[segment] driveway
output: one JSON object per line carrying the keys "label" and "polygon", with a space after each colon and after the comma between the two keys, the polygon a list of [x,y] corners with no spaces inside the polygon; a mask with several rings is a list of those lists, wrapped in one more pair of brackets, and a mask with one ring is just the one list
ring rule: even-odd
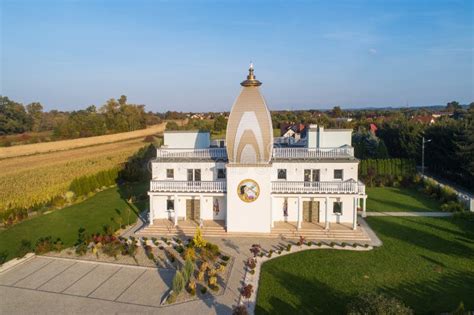
{"label": "driveway", "polygon": [[[0,296],[2,297],[0,305],[0,313],[9,313],[24,312],[43,313],[62,310],[67,313],[85,311],[84,305],[93,305],[99,302],[103,306],[103,302],[113,302],[114,306],[109,309],[111,313],[145,310],[158,307],[171,282],[175,271],[166,269],[155,269],[120,265],[92,263],[76,260],[67,260],[44,257],[36,257],[0,275]],[[104,311],[103,307],[95,310],[99,312]],[[56,308],[60,304],[60,309]]]}

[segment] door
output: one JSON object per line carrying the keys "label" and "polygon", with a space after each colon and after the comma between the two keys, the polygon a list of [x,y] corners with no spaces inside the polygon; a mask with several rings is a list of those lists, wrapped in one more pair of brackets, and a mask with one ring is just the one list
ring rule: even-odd
{"label": "door", "polygon": [[315,222],[313,223],[319,222],[319,202],[317,201],[303,201],[303,222]]}
{"label": "door", "polygon": [[200,218],[200,200],[196,199],[187,199],[186,202],[186,218],[187,220],[191,220],[198,221]]}

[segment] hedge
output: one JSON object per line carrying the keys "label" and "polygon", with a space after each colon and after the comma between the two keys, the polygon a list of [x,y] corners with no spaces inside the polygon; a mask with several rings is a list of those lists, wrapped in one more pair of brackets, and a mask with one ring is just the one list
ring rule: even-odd
{"label": "hedge", "polygon": [[72,181],[69,190],[73,192],[77,196],[83,196],[95,191],[97,189],[108,186],[114,185],[117,181],[120,168],[112,168],[112,169],[99,172],[95,174],[87,176],[82,176],[77,178]]}
{"label": "hedge", "polygon": [[361,160],[359,164],[359,173],[362,178],[382,176],[410,176],[414,175],[416,171],[416,167],[415,160],[411,159],[368,159],[364,160]]}

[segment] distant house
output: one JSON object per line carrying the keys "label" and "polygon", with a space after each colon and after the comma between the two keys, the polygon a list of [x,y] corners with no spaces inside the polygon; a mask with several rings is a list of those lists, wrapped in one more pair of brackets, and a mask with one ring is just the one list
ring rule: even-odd
{"label": "distant house", "polygon": [[377,130],[378,130],[378,128],[374,123],[370,123],[369,128],[370,133],[373,135],[375,135]]}
{"label": "distant house", "polygon": [[435,123],[435,122],[437,118],[433,115],[420,115],[416,116],[413,116],[412,119],[420,123],[425,124],[431,124]]}
{"label": "distant house", "polygon": [[340,118],[335,118],[335,121],[340,122],[350,122],[354,119],[351,117],[338,117]]}
{"label": "distant house", "polygon": [[295,141],[299,141],[301,139],[306,137],[306,131],[307,129],[305,124],[301,123],[298,123],[294,124],[282,124],[280,130],[281,137],[287,138],[291,138],[290,137],[295,139]]}

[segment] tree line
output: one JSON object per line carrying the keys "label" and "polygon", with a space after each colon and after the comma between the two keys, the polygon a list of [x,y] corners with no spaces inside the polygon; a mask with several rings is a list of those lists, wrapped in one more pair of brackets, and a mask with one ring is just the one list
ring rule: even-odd
{"label": "tree line", "polygon": [[9,135],[30,132],[53,131],[53,137],[56,139],[67,139],[102,135],[114,133],[131,131],[144,128],[148,125],[152,125],[161,122],[161,117],[151,112],[145,112],[145,105],[127,104],[127,97],[123,95],[117,100],[113,98],[107,101],[104,105],[97,109],[95,105],[91,105],[85,109],[68,112],[55,110],[47,111],[43,111],[43,106],[37,102],[32,103],[25,106],[22,104],[14,101],[5,96],[0,96],[0,135]]}

